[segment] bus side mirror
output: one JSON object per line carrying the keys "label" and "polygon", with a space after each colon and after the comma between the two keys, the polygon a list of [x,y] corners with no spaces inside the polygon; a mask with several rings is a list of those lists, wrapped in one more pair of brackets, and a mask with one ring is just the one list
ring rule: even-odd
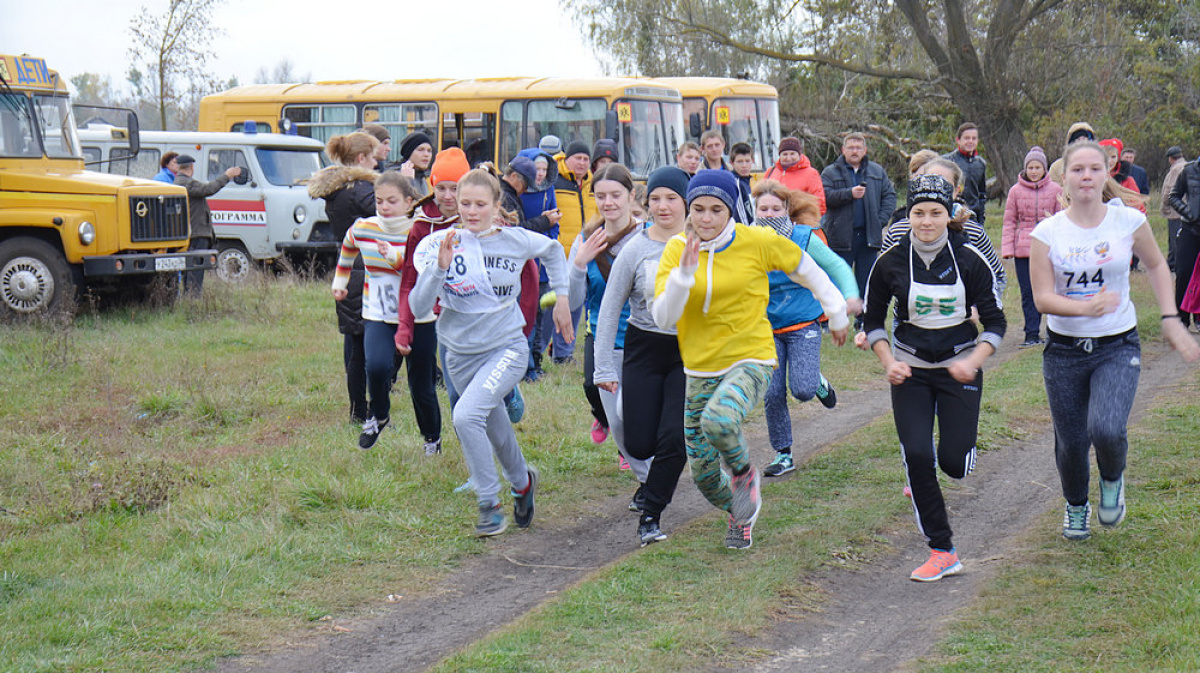
{"label": "bus side mirror", "polygon": [[137,115],[132,111],[127,111],[127,117],[126,124],[130,156],[136,156],[140,151],[140,128]]}
{"label": "bus side mirror", "polygon": [[617,112],[614,110],[607,110],[605,116],[605,137],[615,142],[619,140],[619,125]]}
{"label": "bus side mirror", "polygon": [[699,138],[703,133],[701,117],[700,113],[692,113],[689,117],[689,135],[695,138]]}

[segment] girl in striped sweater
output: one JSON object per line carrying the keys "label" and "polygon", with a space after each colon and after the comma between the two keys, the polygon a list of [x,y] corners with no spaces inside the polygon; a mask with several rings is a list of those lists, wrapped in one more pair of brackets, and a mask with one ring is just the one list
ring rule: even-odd
{"label": "girl in striped sweater", "polygon": [[394,171],[382,173],[375,181],[376,216],[357,220],[347,232],[343,242],[332,285],[332,294],[336,301],[345,300],[353,262],[361,253],[365,268],[365,278],[362,303],[367,384],[369,399],[369,415],[359,439],[359,448],[371,449],[390,420],[390,388],[396,373],[395,348],[394,342],[398,321],[398,304],[400,275],[407,236],[412,224],[411,213],[414,203],[420,196],[412,181]]}

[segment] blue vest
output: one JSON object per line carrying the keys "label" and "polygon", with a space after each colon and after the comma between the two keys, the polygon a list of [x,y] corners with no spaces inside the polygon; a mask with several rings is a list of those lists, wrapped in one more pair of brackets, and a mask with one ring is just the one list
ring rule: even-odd
{"label": "blue vest", "polygon": [[[588,322],[593,336],[597,333],[598,318],[601,304],[607,284],[595,260],[588,263],[587,274],[586,306],[588,313]],[[623,349],[625,332],[630,311],[630,307],[627,300],[622,309],[618,324],[614,347],[618,349]],[[610,254],[605,251],[599,254],[606,255]]]}
{"label": "blue vest", "polygon": [[[786,273],[779,271],[772,271],[768,273],[770,293],[767,314],[773,330],[781,329],[816,320],[824,313],[820,304],[808,289],[794,282]],[[791,238],[806,254],[809,241],[815,230],[809,226],[797,224],[793,228]]]}

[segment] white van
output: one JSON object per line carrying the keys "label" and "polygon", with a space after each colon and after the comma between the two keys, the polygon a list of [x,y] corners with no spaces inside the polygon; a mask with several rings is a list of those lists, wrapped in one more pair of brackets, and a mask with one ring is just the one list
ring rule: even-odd
{"label": "white van", "polygon": [[99,171],[151,179],[159,172],[161,156],[169,150],[195,158],[195,178],[203,181],[213,180],[231,166],[241,166],[245,173],[208,198],[218,250],[217,273],[226,280],[237,281],[245,277],[253,261],[271,263],[286,253],[335,255],[337,250],[321,200],[308,197],[306,181],[326,163],[321,142],[300,136],[253,132],[227,133],[142,131],[140,153],[130,158],[125,129],[101,124],[91,124],[78,131],[86,163]]}

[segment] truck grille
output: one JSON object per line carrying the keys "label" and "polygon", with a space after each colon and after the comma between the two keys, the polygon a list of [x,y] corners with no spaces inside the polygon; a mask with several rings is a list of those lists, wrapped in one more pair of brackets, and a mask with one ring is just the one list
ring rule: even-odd
{"label": "truck grille", "polygon": [[129,196],[131,227],[131,242],[175,241],[188,239],[188,208],[185,196]]}

